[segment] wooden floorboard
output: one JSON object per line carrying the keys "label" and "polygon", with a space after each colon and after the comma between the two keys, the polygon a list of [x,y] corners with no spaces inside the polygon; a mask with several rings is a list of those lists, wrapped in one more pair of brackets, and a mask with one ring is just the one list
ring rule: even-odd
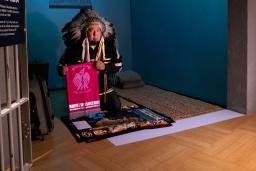
{"label": "wooden floorboard", "polygon": [[256,170],[256,114],[254,114],[218,123],[164,136],[120,146],[115,146],[107,140],[103,140],[91,143],[77,143],[64,125],[59,120],[55,120],[55,128],[53,132],[45,137],[45,141],[41,142],[33,142],[33,164],[32,171],[70,171],[93,170],[91,171],[104,170],[118,171],[148,170],[197,171],[243,171],[241,170],[250,171]]}

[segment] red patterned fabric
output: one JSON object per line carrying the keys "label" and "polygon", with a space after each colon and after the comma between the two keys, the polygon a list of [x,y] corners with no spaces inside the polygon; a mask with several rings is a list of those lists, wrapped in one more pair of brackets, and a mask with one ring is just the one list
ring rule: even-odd
{"label": "red patterned fabric", "polygon": [[74,65],[72,65],[68,66],[68,70],[66,74],[67,90],[67,97],[68,107],[70,115],[75,112],[86,111],[91,110],[100,109],[99,84],[98,86],[98,72],[93,66],[93,62],[89,62],[80,64]]}

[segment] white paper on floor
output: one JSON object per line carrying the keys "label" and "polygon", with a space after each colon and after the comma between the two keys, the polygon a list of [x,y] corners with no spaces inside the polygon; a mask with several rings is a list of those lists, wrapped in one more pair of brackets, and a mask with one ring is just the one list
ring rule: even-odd
{"label": "white paper on floor", "polygon": [[91,126],[87,123],[89,122],[83,121],[74,121],[76,122],[72,122],[78,130],[87,129],[87,128],[91,128]]}
{"label": "white paper on floor", "polygon": [[173,122],[173,126],[161,128],[151,129],[147,129],[129,133],[109,138],[108,139],[110,142],[117,146],[135,142],[144,140],[174,133],[194,128],[211,124],[231,119],[238,117],[244,116],[244,114],[242,114],[228,110],[221,110],[219,111],[210,113],[184,119],[178,120],[174,123]]}

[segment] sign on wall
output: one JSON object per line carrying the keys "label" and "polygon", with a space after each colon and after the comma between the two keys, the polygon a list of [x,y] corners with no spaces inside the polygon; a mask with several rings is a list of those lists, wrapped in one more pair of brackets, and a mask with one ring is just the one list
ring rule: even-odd
{"label": "sign on wall", "polygon": [[87,8],[92,9],[91,0],[50,0],[49,5],[50,8]]}
{"label": "sign on wall", "polygon": [[25,19],[24,12],[24,0],[1,0],[0,3],[0,46],[4,46],[16,44],[23,43],[25,39],[24,22],[24,17]]}

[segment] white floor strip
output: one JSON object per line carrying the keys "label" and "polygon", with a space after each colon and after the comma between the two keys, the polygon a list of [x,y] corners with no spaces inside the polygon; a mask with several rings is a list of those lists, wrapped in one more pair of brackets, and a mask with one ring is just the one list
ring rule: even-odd
{"label": "white floor strip", "polygon": [[148,129],[134,132],[109,138],[108,139],[110,142],[117,146],[135,142],[144,140],[161,136],[186,130],[194,128],[211,124],[231,119],[238,117],[244,116],[244,114],[242,114],[228,110],[223,110],[215,112],[214,112],[197,116],[180,120],[177,120],[171,127],[167,127],[154,129]]}

